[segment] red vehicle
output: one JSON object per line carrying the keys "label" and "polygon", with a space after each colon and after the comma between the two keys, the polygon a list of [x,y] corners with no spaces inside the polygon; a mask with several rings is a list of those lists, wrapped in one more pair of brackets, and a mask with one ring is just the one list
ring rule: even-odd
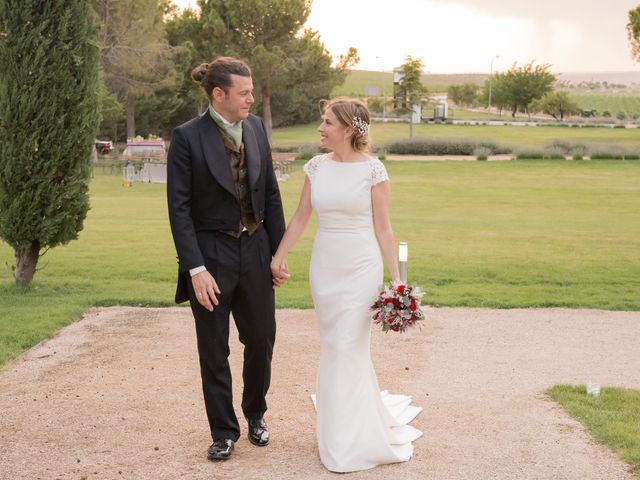
{"label": "red vehicle", "polygon": [[112,141],[97,140],[96,138],[95,143],[95,147],[98,153],[105,155],[109,153],[114,149]]}

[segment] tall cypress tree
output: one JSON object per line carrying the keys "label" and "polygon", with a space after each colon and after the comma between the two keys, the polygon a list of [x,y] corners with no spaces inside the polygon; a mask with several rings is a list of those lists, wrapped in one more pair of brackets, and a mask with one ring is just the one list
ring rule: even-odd
{"label": "tall cypress tree", "polygon": [[16,261],[14,274],[17,285],[29,285],[32,280],[41,252],[76,238],[89,209],[88,186],[90,174],[90,158],[99,121],[98,98],[99,45],[97,40],[98,26],[89,0],[0,0],[0,237],[14,248]]}

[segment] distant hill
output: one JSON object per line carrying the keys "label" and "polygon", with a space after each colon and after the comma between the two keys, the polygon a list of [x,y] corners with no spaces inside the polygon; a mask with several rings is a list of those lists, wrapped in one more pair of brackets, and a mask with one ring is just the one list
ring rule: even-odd
{"label": "distant hill", "polygon": [[[377,87],[380,91],[389,95],[393,87],[393,73],[389,71],[382,72],[376,71],[356,70],[352,70],[347,77],[346,81],[342,86],[336,87],[332,93],[333,96],[345,95],[352,96],[363,96],[366,87]],[[421,76],[424,86],[425,84],[431,93],[438,92],[445,92],[449,85],[453,84],[470,82],[482,85],[488,77],[488,74],[468,73],[470,74],[425,74]]]}
{"label": "distant hill", "polygon": [[[336,96],[340,95],[363,96],[366,87],[377,87],[381,93],[383,92],[389,95],[393,87],[393,73],[388,71],[384,72],[360,70],[352,70],[343,85],[335,88],[331,95]],[[636,72],[600,72],[556,73],[558,80],[568,81],[574,84],[582,82],[605,82],[640,87],[640,71]],[[488,73],[442,74],[433,74],[429,73],[422,75],[422,80],[431,93],[446,91],[449,85],[471,82],[482,85],[489,76]]]}

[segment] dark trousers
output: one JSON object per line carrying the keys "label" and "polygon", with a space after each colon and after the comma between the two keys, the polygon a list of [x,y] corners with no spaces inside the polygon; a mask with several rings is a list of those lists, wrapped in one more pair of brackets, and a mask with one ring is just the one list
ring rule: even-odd
{"label": "dark trousers", "polygon": [[266,396],[270,384],[272,355],[276,332],[274,295],[270,265],[271,258],[268,237],[264,227],[260,226],[251,237],[245,232],[238,239],[222,232],[206,231],[197,233],[200,248],[205,258],[205,265],[218,284],[221,294],[217,296],[220,303],[211,313],[197,302],[191,281],[189,280],[189,298],[195,322],[205,405],[213,439],[238,439],[240,434],[239,423],[233,407],[232,396],[232,379],[228,360],[229,352],[229,313],[233,315],[244,350],[242,412],[247,419],[260,419],[267,409]]}

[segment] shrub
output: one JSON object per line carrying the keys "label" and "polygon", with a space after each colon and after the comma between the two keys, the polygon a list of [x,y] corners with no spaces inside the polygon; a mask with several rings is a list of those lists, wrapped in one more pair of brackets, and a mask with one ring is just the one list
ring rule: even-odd
{"label": "shrub", "polygon": [[555,140],[544,148],[547,156],[554,155],[559,155],[563,157],[573,155],[582,157],[587,154],[587,147],[582,144],[574,144],[567,142],[563,140]]}
{"label": "shrub", "polygon": [[490,140],[459,138],[415,138],[411,139],[396,140],[389,142],[385,145],[385,150],[390,153],[424,155],[472,155],[477,148],[484,147],[492,154],[507,153],[511,153],[511,149],[501,146]]}
{"label": "shrub", "polygon": [[272,146],[271,149],[272,152],[285,153],[292,152],[296,152],[298,151],[298,147],[294,146]]}
{"label": "shrub", "polygon": [[567,154],[569,149],[559,146],[552,145],[545,147],[544,151],[545,155],[545,158],[562,158],[564,159]]}
{"label": "shrub", "polygon": [[314,155],[313,153],[305,152],[300,152],[295,156],[295,160],[302,160],[307,161],[311,159]]}
{"label": "shrub", "polygon": [[524,152],[519,152],[516,156],[516,160],[526,160],[524,159],[540,160],[544,159],[544,155],[542,152],[536,151],[522,151]]}
{"label": "shrub", "polygon": [[385,99],[381,97],[369,97],[367,100],[367,105],[370,111],[377,114],[379,113],[383,113],[384,106],[385,102]]}
{"label": "shrub", "polygon": [[555,152],[525,151],[517,153],[516,158],[518,160],[565,160],[565,155],[561,153]]}
{"label": "shrub", "polygon": [[586,155],[587,155],[588,151],[587,147],[585,145],[579,144],[574,144],[568,153],[574,156],[578,156],[582,157]]}
{"label": "shrub", "polygon": [[474,155],[476,156],[476,160],[481,161],[486,161],[488,160],[488,156],[491,154],[491,150],[485,147],[479,147],[474,150]]}
{"label": "shrub", "polygon": [[607,152],[595,152],[590,155],[591,160],[622,160],[625,156],[621,153]]}

